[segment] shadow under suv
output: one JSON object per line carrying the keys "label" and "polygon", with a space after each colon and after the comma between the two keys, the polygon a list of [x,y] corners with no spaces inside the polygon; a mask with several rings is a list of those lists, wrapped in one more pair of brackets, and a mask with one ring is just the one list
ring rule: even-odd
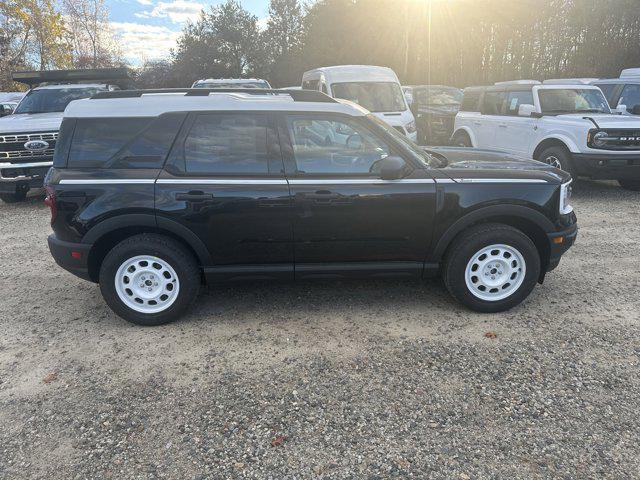
{"label": "shadow under suv", "polygon": [[449,148],[424,150],[359,106],[310,91],[180,89],[176,90],[111,92],[73,102],[67,108],[46,187],[54,234],[49,237],[50,251],[59,265],[82,278],[99,283],[106,303],[120,316],[139,325],[157,325],[179,318],[196,297],[201,283],[243,279],[295,279],[358,276],[408,276],[419,278],[441,275],[450,293],[468,307],[481,312],[498,312],[518,305],[559,261],[561,256],[573,243],[577,233],[576,217],[569,203],[571,176],[538,162],[491,151]]}

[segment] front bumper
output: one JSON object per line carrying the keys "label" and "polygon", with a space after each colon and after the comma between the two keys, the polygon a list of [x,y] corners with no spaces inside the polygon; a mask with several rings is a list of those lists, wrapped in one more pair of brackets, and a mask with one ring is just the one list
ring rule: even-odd
{"label": "front bumper", "polygon": [[44,162],[20,163],[0,163],[0,193],[12,193],[18,190],[28,190],[34,188],[42,188],[45,175],[54,162],[46,161]]}
{"label": "front bumper", "polygon": [[67,242],[60,240],[53,234],[48,237],[48,245],[51,253],[54,259],[59,266],[82,279],[92,281],[89,274],[88,263],[88,258],[92,245],[90,244],[82,244]]}
{"label": "front bumper", "polygon": [[546,271],[548,272],[553,270],[559,265],[562,255],[572,247],[577,237],[578,231],[578,227],[575,221],[575,214],[571,212],[572,221],[571,225],[557,232],[547,234],[549,242],[550,250],[549,262]]}
{"label": "front bumper", "polygon": [[610,180],[617,180],[621,179],[634,180],[640,180],[640,152],[636,155],[629,155],[615,153],[595,154],[572,153],[573,160],[572,165],[577,176],[588,177],[593,179]]}

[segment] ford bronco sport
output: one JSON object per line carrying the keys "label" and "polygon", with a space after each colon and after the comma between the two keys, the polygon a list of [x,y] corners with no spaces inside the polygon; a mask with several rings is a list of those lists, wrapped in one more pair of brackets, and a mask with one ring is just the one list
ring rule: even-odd
{"label": "ford bronco sport", "polygon": [[423,150],[390,126],[353,103],[335,100],[317,91],[176,89],[100,93],[89,99],[72,102],[66,110],[53,165],[45,181],[54,234],[47,241],[57,264],[82,278],[98,283],[106,303],[120,316],[139,325],[157,325],[179,318],[195,298],[202,283],[239,279],[289,279],[397,275],[421,278],[441,274],[450,293],[465,305],[480,312],[498,312],[518,305],[560,260],[561,255],[573,244],[578,228],[570,203],[570,174],[544,164],[495,152],[450,148]]}
{"label": "ford bronco sport", "polygon": [[472,87],[465,89],[463,101],[456,117],[452,141],[454,145],[496,149],[536,159],[567,171],[574,177],[615,180],[624,188],[631,190],[640,190],[640,118],[613,114],[601,90],[596,86],[580,84],[542,84],[536,81],[501,82],[491,87]]}

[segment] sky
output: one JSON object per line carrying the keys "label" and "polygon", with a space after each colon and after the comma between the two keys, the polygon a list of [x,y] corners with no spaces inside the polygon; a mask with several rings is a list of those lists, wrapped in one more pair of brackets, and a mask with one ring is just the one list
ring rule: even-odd
{"label": "sky", "polygon": [[[112,28],[118,39],[120,47],[126,59],[133,65],[140,65],[146,60],[151,60],[165,57],[169,54],[169,50],[174,47],[184,24],[189,20],[197,20],[202,9],[207,9],[211,6],[224,3],[220,0],[105,0],[105,4],[110,12],[110,20]],[[240,0],[241,5],[257,17],[261,24],[266,24],[269,0]]]}

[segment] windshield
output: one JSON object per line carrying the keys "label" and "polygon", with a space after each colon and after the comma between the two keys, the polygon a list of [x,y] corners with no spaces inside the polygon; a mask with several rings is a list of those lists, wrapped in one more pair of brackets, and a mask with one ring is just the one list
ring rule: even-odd
{"label": "windshield", "polygon": [[396,129],[374,115],[369,114],[367,117],[369,119],[379,127],[392,136],[397,141],[401,143],[412,155],[417,161],[431,168],[440,168],[446,165],[443,162],[416,144],[403,134]]}
{"label": "windshield", "polygon": [[347,100],[352,101],[372,112],[394,112],[405,111],[407,108],[400,85],[394,82],[351,82],[347,83],[335,83],[331,86],[334,97]]}
{"label": "windshield", "polygon": [[421,104],[437,106],[459,105],[462,102],[463,94],[461,90],[453,88],[445,88],[431,87],[419,91],[418,100]]}
{"label": "windshield", "polygon": [[71,88],[49,89],[33,90],[27,93],[14,112],[14,114],[28,114],[58,112],[63,112],[68,104],[74,100],[88,98],[104,90],[96,87],[80,88]]}
{"label": "windshield", "polygon": [[232,83],[208,82],[210,83],[205,82],[199,83],[194,86],[194,88],[225,89],[245,89],[243,88],[252,89],[250,88],[259,89],[269,89],[270,85],[265,81],[260,82],[236,82]]}
{"label": "windshield", "polygon": [[602,93],[599,89],[572,89],[542,89],[538,90],[538,95],[540,102],[542,113],[611,113],[608,103]]}

